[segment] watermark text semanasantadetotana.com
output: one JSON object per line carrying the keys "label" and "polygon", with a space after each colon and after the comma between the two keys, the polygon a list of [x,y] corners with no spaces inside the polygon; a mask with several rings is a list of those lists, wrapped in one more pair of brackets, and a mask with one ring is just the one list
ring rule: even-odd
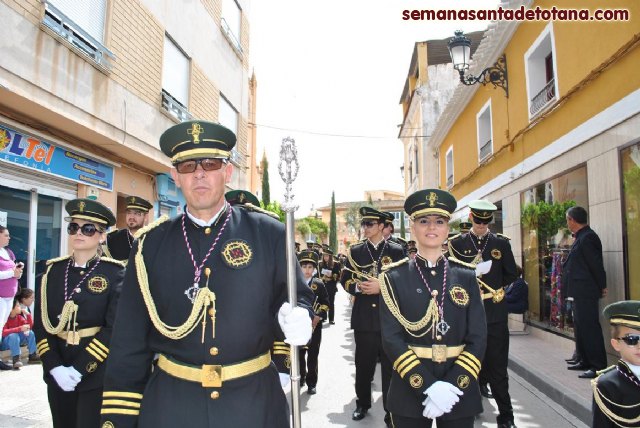
{"label": "watermark text semanasantadetotana.com", "polygon": [[558,21],[628,21],[631,13],[626,9],[568,9],[558,8],[554,6],[548,9],[538,7],[528,9],[523,6],[515,9],[504,8],[500,6],[496,9],[480,9],[476,10],[468,9],[455,10],[451,9],[445,9],[435,10],[431,9],[419,10],[402,10],[402,20],[454,21],[452,20],[469,21],[475,20],[482,21],[488,20],[493,21],[547,21],[551,20]]}

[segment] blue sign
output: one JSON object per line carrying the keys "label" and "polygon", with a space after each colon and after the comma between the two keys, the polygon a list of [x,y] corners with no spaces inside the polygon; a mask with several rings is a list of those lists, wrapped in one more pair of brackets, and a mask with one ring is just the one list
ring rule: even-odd
{"label": "blue sign", "polygon": [[114,171],[113,167],[44,141],[18,132],[0,125],[0,161],[6,162],[78,182],[84,184],[102,188],[111,191],[113,187]]}

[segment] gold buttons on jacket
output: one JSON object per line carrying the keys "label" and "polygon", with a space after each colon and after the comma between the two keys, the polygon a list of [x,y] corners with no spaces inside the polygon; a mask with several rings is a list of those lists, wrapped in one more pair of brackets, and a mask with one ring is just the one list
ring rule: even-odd
{"label": "gold buttons on jacket", "polygon": [[217,347],[213,347],[211,348],[210,349],[210,354],[213,356],[218,355],[219,351]]}
{"label": "gold buttons on jacket", "polygon": [[78,273],[81,275],[84,275],[85,274],[84,270],[82,270]]}
{"label": "gold buttons on jacket", "polygon": [[212,400],[213,399],[214,400],[219,398],[220,394],[218,391],[213,391],[210,396]]}
{"label": "gold buttons on jacket", "polygon": [[372,304],[372,307],[376,307],[377,306],[374,302],[374,304]]}
{"label": "gold buttons on jacket", "polygon": [[211,233],[211,229],[210,227],[206,227],[204,231],[206,235],[209,235]]}

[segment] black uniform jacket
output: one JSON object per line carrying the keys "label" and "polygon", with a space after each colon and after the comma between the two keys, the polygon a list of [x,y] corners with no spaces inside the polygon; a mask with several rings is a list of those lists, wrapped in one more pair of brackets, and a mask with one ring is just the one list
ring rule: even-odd
{"label": "black uniform jacket", "polygon": [[[387,399],[387,407],[392,414],[421,419],[424,408],[425,390],[437,381],[445,381],[457,387],[464,392],[451,412],[443,415],[442,419],[454,419],[473,416],[482,411],[481,398],[477,381],[486,345],[487,330],[484,311],[474,271],[471,267],[453,258],[449,259],[444,300],[443,295],[443,283],[445,267],[444,256],[440,259],[435,267],[427,268],[424,258],[418,256],[413,260],[405,259],[381,275],[382,298],[380,313],[382,328],[382,342],[385,352],[393,363],[393,372]],[[406,330],[391,309],[396,306],[407,321],[416,322],[424,317],[432,299],[432,295],[418,271],[418,266],[432,291],[437,290],[437,303],[443,305],[443,318],[450,328],[439,340],[430,331],[423,335],[429,326],[417,331]],[[427,358],[419,358],[410,346],[431,348],[433,344],[453,347],[464,345],[464,349],[459,356],[450,357],[439,363]]]}
{"label": "black uniform jacket", "polygon": [[[327,318],[327,314],[329,309],[329,301],[328,294],[326,290],[325,285],[322,281],[314,277],[309,285],[314,294],[313,311],[315,315],[320,317],[322,321],[320,323],[324,322]],[[320,326],[316,328],[321,328],[321,324]]]}
{"label": "black uniform jacket", "polygon": [[[330,266],[326,265],[323,260],[319,264],[318,272],[320,279],[324,282],[327,292],[337,292],[337,282],[340,276],[341,268],[339,262],[332,261],[332,265]],[[329,274],[322,274],[323,269],[329,270],[332,272]]]}
{"label": "black uniform jacket", "polygon": [[[605,370],[600,376],[592,381],[592,385],[594,398],[593,403],[593,428],[604,428],[624,426],[629,427],[640,427],[640,380],[621,359],[616,365]],[[638,421],[632,424],[624,421],[633,419]],[[617,420],[616,424],[612,419]]]}
{"label": "black uniform jacket", "polygon": [[[509,240],[506,236],[489,232],[480,239],[470,231],[453,237],[449,242],[449,253],[454,257],[464,262],[473,263],[478,252],[477,248],[482,250],[482,261],[492,260],[492,265],[490,271],[479,278],[483,282],[493,289],[498,290],[510,284],[517,278],[516,265]],[[484,301],[487,323],[507,322],[508,310],[505,298],[498,302],[494,302],[492,298],[485,298]],[[482,287],[482,293],[488,294],[488,290]]]}
{"label": "black uniform jacket", "polygon": [[592,299],[600,299],[602,296],[602,291],[606,286],[606,274],[604,269],[603,260],[602,245],[598,236],[588,225],[576,232],[575,241],[567,257],[563,264],[563,273],[562,278],[563,290],[566,290],[565,297],[583,298]]}
{"label": "black uniform jacket", "polygon": [[[64,302],[65,273],[71,259],[67,256],[47,261],[47,270],[36,280],[36,302],[34,314],[34,331],[37,342],[37,348],[42,360],[44,381],[49,385],[58,385],[50,374],[50,370],[58,366],[72,366],[83,375],[75,391],[85,391],[102,387],[105,370],[105,362],[110,352],[110,341],[125,270],[123,263],[106,257],[94,258],[88,262],[86,268],[74,267],[72,260],[68,272],[68,294],[75,288],[81,289],[73,294],[72,299],[78,306],[76,317],[76,331],[100,326],[100,331],[93,336],[81,338],[79,345],[67,345],[67,341],[55,335],[47,333],[43,325],[42,306],[45,301],[49,321],[54,327],[58,325]],[[95,268],[78,287],[80,281],[94,266]],[[46,280],[46,296],[42,292],[42,284]]]}
{"label": "black uniform jacket", "polygon": [[365,240],[350,247],[344,269],[342,272],[340,282],[348,293],[356,296],[353,304],[351,318],[351,328],[360,331],[380,331],[379,308],[379,295],[366,295],[361,293],[357,287],[359,283],[368,279],[351,271],[359,272],[369,275],[373,274],[377,277],[383,266],[401,260],[403,256],[403,250],[399,245],[388,241],[382,241],[376,249],[369,240]]}
{"label": "black uniform jacket", "polygon": [[106,246],[108,251],[108,255],[116,260],[127,261],[129,257],[133,245],[134,239],[127,228],[117,230],[107,233]]}
{"label": "black uniform jacket", "polygon": [[[200,227],[184,216],[153,224],[139,234],[129,261],[112,341],[111,360],[106,373],[102,413],[103,423],[109,421],[117,427],[174,427],[178,426],[211,427],[285,427],[289,420],[285,397],[274,365],[250,375],[226,381],[218,388],[203,387],[201,383],[177,378],[156,367],[151,374],[153,356],[159,353],[180,364],[199,368],[203,365],[230,365],[253,359],[271,350],[273,343],[284,339],[277,320],[278,310],[287,299],[287,273],[285,232],[283,224],[269,216],[237,206],[227,208],[212,227]],[[208,284],[204,275],[198,286],[207,287],[215,293],[215,338],[212,333],[212,320],[208,310],[204,335],[201,321],[184,339],[171,339],[162,334],[152,322],[148,306],[143,297],[137,254],[140,250],[148,276],[149,295],[162,322],[171,326],[182,325],[188,318],[193,306],[184,291],[193,285],[195,269],[183,236],[183,223],[194,258],[199,266],[215,240],[219,239],[205,266],[212,270]],[[310,318],[313,295],[297,267],[297,287],[298,305],[308,310]],[[217,236],[226,221],[222,235]]]}

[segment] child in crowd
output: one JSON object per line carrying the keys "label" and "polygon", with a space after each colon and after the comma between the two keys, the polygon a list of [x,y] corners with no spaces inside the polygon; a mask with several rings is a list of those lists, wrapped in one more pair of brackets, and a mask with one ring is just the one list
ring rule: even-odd
{"label": "child in crowd", "polygon": [[23,314],[31,314],[31,310],[30,307],[34,304],[35,295],[34,290],[27,288],[21,288],[15,297],[18,301],[21,307]]}
{"label": "child in crowd", "polygon": [[593,428],[624,427],[640,427],[640,301],[629,300],[617,302],[609,305],[604,309],[604,317],[611,323],[611,345],[620,354],[620,359],[616,365],[603,370],[597,378],[592,380],[593,396]]}
{"label": "child in crowd", "polygon": [[33,326],[33,322],[30,312],[25,314],[17,298],[14,297],[13,306],[8,319],[3,328],[2,335],[2,340],[0,344],[0,350],[10,350],[13,363],[13,369],[17,370],[23,365],[20,359],[21,351],[19,346],[27,345],[29,353],[28,359],[30,363],[35,363],[40,361],[38,354],[36,352],[36,343],[35,336],[31,330]]}

